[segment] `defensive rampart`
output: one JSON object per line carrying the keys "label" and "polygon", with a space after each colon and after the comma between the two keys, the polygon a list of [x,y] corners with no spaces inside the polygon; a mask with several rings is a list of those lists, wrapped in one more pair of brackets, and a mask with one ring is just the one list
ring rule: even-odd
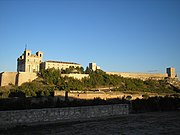
{"label": "defensive rampart", "polygon": [[163,74],[149,73],[137,73],[123,72],[106,72],[107,74],[112,75],[116,75],[121,76],[125,78],[132,78],[144,80],[150,79],[161,80],[166,79],[164,78],[168,77],[168,74]]}
{"label": "defensive rampart", "polygon": [[3,72],[1,73],[0,74],[0,86],[5,86],[10,84],[14,84],[15,86],[17,83],[17,72]]}
{"label": "defensive rampart", "polygon": [[[94,92],[90,91],[86,92],[78,91],[80,92],[76,91],[78,92],[73,91],[75,92],[68,92],[68,99],[71,100],[77,99],[92,100],[96,98],[100,98],[105,100],[110,99],[121,98],[119,99],[125,98],[129,96],[131,96],[131,99],[134,100],[138,98],[141,99],[143,98],[143,94],[145,93],[137,93],[131,94],[120,92],[108,92],[98,91]],[[60,98],[61,100],[65,100],[65,91],[54,91],[54,96]],[[148,93],[149,96],[158,96],[158,94]]]}
{"label": "defensive rampart", "polygon": [[1,73],[0,74],[0,86],[5,86],[11,84],[20,86],[22,83],[26,82],[30,82],[37,78],[38,77],[36,73],[24,72],[3,72]]}
{"label": "defensive rampart", "polygon": [[17,85],[19,86],[23,83],[27,82],[31,82],[32,81],[38,77],[36,73],[26,72],[18,72],[18,78]]}
{"label": "defensive rampart", "polygon": [[94,118],[106,117],[122,115],[130,113],[129,112],[129,106],[126,104],[116,104],[112,105],[104,105],[94,106],[78,107],[58,108],[35,109],[29,110],[6,111],[0,111],[0,128],[7,128],[25,125],[27,126],[29,125],[44,124],[62,122],[71,121],[75,121],[86,120]]}

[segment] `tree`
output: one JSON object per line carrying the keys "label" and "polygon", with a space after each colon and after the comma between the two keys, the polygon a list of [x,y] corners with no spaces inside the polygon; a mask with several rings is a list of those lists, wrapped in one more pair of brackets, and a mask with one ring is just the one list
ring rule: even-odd
{"label": "tree", "polygon": [[60,71],[53,68],[45,70],[41,70],[41,76],[45,81],[47,84],[52,84],[50,85],[55,84],[56,85],[57,84],[60,77]]}
{"label": "tree", "polygon": [[87,66],[85,72],[87,74],[88,74],[92,73],[91,69]]}

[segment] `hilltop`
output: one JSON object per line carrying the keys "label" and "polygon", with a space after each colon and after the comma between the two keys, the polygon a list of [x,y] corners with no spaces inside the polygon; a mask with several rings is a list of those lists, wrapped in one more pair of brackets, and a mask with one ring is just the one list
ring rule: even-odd
{"label": "hilltop", "polygon": [[[145,93],[152,93],[163,94],[161,93],[170,94],[176,94],[180,92],[180,83],[178,80],[174,79],[155,80],[151,79],[145,80],[138,79],[126,78],[116,75],[110,75],[103,71],[99,69],[100,70],[93,71],[88,68],[84,71],[81,67],[78,72],[82,72],[90,75],[89,76],[88,78],[84,78],[80,80],[65,76],[66,77],[62,77],[60,71],[53,68],[51,69],[43,70],[39,73],[39,77],[32,82],[28,82],[24,83],[20,86],[11,85],[9,86],[0,87],[1,97],[1,98],[25,96],[26,97],[37,97],[53,95],[54,91],[83,91],[85,92],[91,90],[96,90],[96,91],[100,88],[107,88],[104,90],[109,91],[129,92],[134,93],[138,92]],[[75,70],[73,69],[72,68],[62,72],[66,72],[70,73]]]}

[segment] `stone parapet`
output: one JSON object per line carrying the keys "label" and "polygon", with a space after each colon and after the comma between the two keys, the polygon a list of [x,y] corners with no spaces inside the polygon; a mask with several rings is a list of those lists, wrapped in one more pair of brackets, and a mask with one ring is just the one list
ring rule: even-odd
{"label": "stone parapet", "polygon": [[90,77],[89,74],[61,74],[62,78],[63,77],[67,76],[65,77],[71,77],[75,79],[82,80],[84,78],[89,78]]}
{"label": "stone parapet", "polygon": [[106,72],[107,74],[112,75],[116,75],[126,78],[131,78],[144,80],[151,79],[158,80],[162,80],[166,78],[167,76],[168,78],[168,74],[164,73],[166,74],[154,73],[138,73],[124,72]]}
{"label": "stone parapet", "polygon": [[36,109],[26,110],[6,111],[0,111],[0,128],[7,128],[25,125],[27,126],[30,125],[43,124],[71,121],[75,121],[86,120],[94,118],[108,117],[111,116],[125,115],[129,114],[129,105],[127,104],[115,104],[113,105],[103,105],[95,106],[77,107],[57,108]]}

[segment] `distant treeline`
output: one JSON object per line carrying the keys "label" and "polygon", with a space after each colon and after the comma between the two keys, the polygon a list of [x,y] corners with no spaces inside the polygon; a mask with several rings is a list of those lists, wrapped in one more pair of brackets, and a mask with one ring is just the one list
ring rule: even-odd
{"label": "distant treeline", "polygon": [[120,99],[120,98],[104,100],[99,98],[96,98],[92,100],[87,100],[75,99],[70,101],[68,100],[60,100],[60,99],[56,97],[52,97],[30,98],[21,98],[5,99],[1,99],[0,102],[0,111],[5,110],[13,110],[32,109],[51,108],[71,107],[84,106],[104,105],[113,104],[129,104],[130,108],[130,111],[133,113],[145,112],[164,111],[175,111],[180,109],[180,97],[178,96],[169,97],[171,96],[166,96],[164,97],[152,97],[141,99],[132,100],[132,101],[125,98]]}
{"label": "distant treeline", "polygon": [[137,99],[132,101],[132,111],[136,113],[139,112],[146,112],[163,111],[176,111],[176,110],[180,111],[180,97],[178,96],[172,97],[167,96],[163,97],[152,97],[145,99]]}

